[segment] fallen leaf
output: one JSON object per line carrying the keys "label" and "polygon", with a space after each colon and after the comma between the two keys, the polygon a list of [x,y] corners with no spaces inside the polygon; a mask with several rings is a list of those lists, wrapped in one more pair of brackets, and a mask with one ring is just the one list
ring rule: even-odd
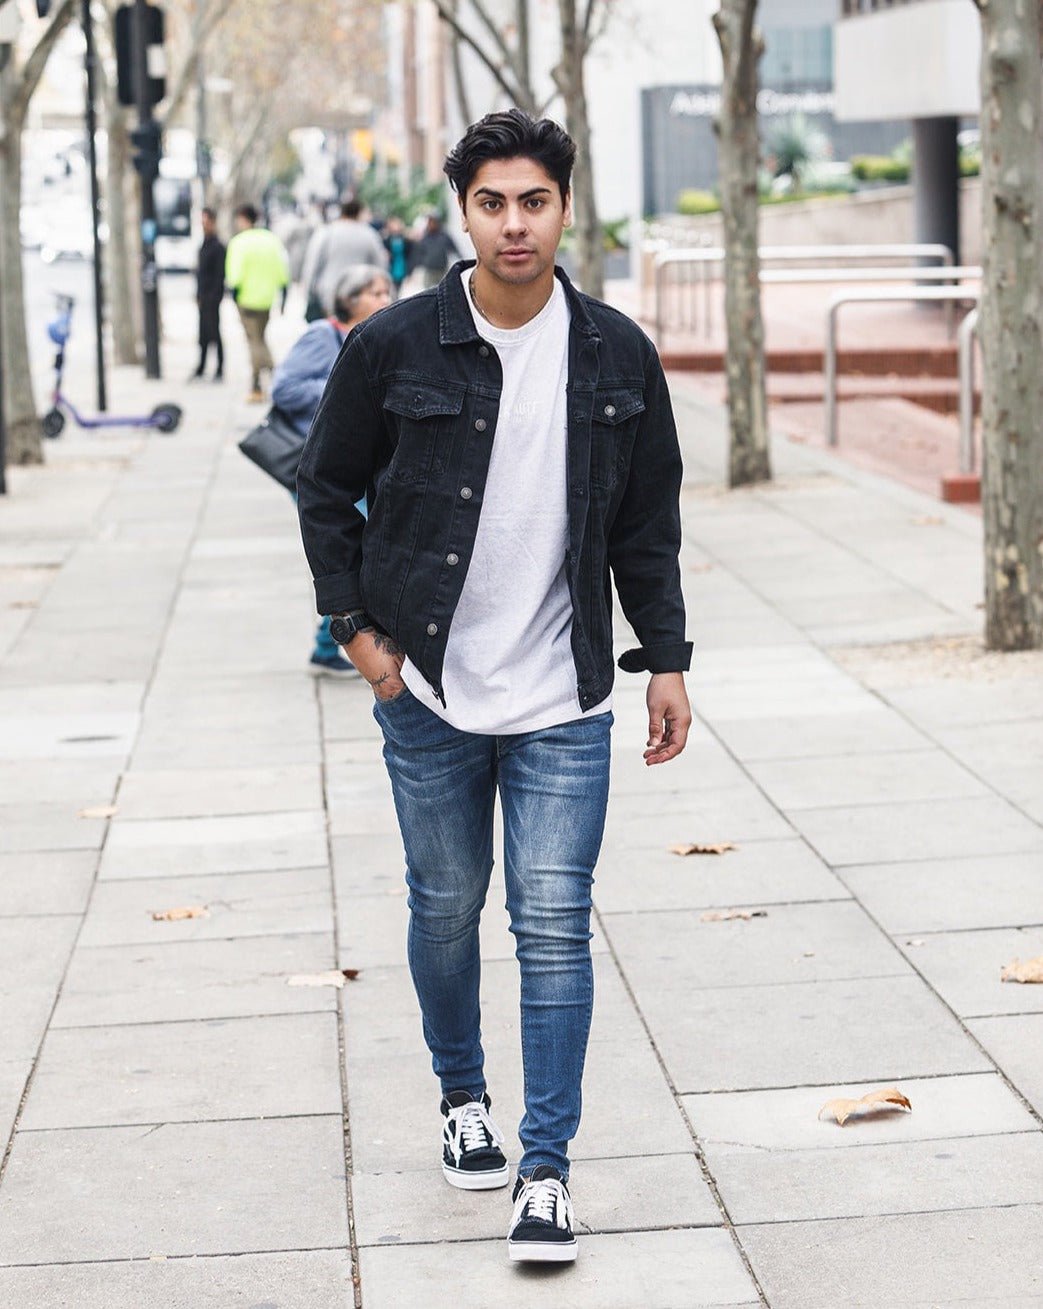
{"label": "fallen leaf", "polygon": [[706,922],[712,922],[736,920],[749,920],[753,918],[767,916],[767,911],[763,909],[726,909],[722,910],[709,910],[702,913],[699,921]]}
{"label": "fallen leaf", "polygon": [[900,1107],[911,1111],[911,1103],[904,1094],[894,1086],[869,1092],[856,1100],[842,1098],[829,1101],[820,1110],[818,1116],[820,1120],[825,1116],[832,1116],[841,1127],[850,1116],[862,1116],[865,1112],[880,1108],[887,1110]]}
{"label": "fallen leaf", "polygon": [[912,525],[919,526],[930,526],[943,525],[945,520],[942,517],[934,515],[923,515],[910,520]]}
{"label": "fallen leaf", "polygon": [[18,610],[25,610],[36,609],[40,606],[36,600],[17,600],[9,603],[8,608]]}
{"label": "fallen leaf", "polygon": [[922,938],[915,938],[906,941],[905,944],[911,947],[918,947],[925,944],[925,940]]}
{"label": "fallen leaf", "polygon": [[693,563],[688,566],[688,571],[699,574],[706,573],[714,569],[714,563]]}
{"label": "fallen leaf", "polygon": [[313,974],[300,974],[292,975],[287,978],[287,984],[295,986],[311,986],[315,987],[330,985],[339,988],[343,987],[346,981],[352,981],[358,978],[360,969],[333,969]]}
{"label": "fallen leaf", "polygon": [[693,842],[675,844],[669,847],[670,852],[680,856],[699,855],[719,855],[739,848],[730,842],[708,843]]}
{"label": "fallen leaf", "polygon": [[1043,983],[1043,955],[1023,962],[1016,959],[1010,964],[1003,967],[1001,971],[1001,980],[1007,982],[1030,983]]}
{"label": "fallen leaf", "polygon": [[78,817],[89,819],[105,819],[114,816],[118,811],[117,805],[104,805],[82,808],[78,813]]}
{"label": "fallen leaf", "polygon": [[187,919],[210,917],[209,907],[201,905],[195,905],[162,910],[152,911],[151,917],[155,921],[177,921]]}

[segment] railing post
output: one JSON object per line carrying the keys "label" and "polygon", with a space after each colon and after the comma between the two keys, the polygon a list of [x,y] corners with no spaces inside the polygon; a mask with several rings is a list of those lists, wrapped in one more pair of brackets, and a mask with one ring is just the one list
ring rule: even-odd
{"label": "railing post", "polygon": [[974,308],[964,319],[959,328],[958,338],[959,404],[960,438],[960,472],[966,474],[973,473],[976,461],[974,433],[974,336],[978,322],[979,310]]}
{"label": "railing post", "polygon": [[837,312],[840,304],[832,301],[827,312],[824,379],[825,393],[827,442],[830,447],[837,445],[837,340]]}

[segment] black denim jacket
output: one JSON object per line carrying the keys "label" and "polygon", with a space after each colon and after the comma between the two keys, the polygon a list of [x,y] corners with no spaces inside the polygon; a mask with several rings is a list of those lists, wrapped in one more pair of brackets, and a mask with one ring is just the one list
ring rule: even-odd
{"label": "black denim jacket", "polygon": [[[315,581],[318,612],[328,614],[362,608],[399,643],[441,699],[445,649],[476,536],[502,388],[502,369],[495,348],[481,339],[465,297],[461,260],[436,287],[391,305],[353,329],[332,371],[302,454],[297,483],[302,536]],[[610,569],[625,613],[642,643],[618,660],[625,672],[687,670],[693,649],[684,634],[684,607],[679,577],[681,459],[666,382],[654,346],[630,318],[577,291],[558,268],[570,308],[567,402],[567,487],[569,530],[565,567],[573,608],[572,642],[579,705],[584,711],[606,698],[613,681]],[[364,494],[369,498],[368,521],[353,506]]]}

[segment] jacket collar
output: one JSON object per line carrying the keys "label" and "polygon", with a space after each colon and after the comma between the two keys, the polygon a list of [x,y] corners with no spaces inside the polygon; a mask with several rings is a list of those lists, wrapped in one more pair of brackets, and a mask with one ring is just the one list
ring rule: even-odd
{"label": "jacket collar", "polygon": [[[462,344],[480,339],[466,296],[461,273],[477,264],[474,259],[459,261],[451,267],[436,288],[439,320],[439,336],[441,345]],[[600,335],[583,297],[578,293],[561,267],[555,266],[555,275],[562,283],[569,305],[572,325],[580,333],[596,342]]]}

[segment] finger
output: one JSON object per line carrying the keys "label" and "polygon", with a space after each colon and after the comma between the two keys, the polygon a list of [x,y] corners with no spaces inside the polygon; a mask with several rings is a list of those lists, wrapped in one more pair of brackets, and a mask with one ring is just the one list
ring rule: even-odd
{"label": "finger", "polygon": [[664,739],[665,724],[664,720],[656,714],[650,714],[648,728],[648,739],[646,743],[648,747],[657,748]]}

